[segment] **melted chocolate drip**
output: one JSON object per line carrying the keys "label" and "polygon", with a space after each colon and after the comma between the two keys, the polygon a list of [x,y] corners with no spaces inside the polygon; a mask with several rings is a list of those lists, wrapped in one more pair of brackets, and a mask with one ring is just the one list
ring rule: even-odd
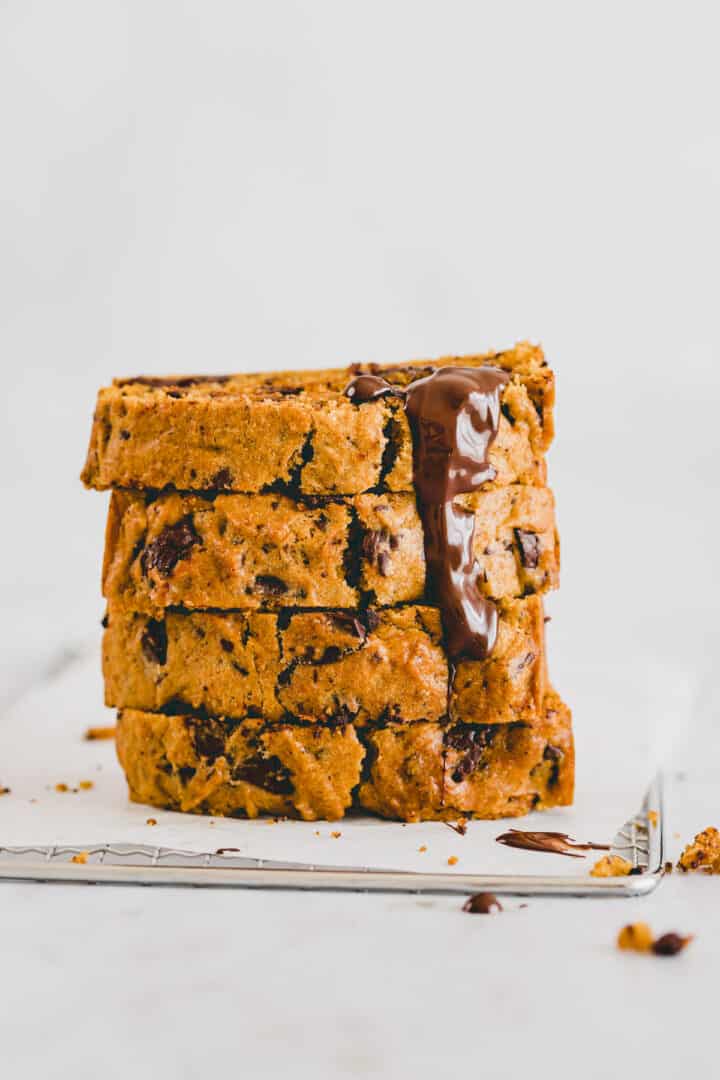
{"label": "melted chocolate drip", "polygon": [[566,834],[557,832],[527,831],[512,829],[496,838],[496,842],[515,848],[558,854],[578,858],[586,857],[578,852],[592,850],[610,850],[610,845],[591,843],[577,843]]}
{"label": "melted chocolate drip", "polygon": [[482,660],[492,651],[497,632],[497,609],[477,588],[479,569],[473,553],[475,514],[455,505],[455,496],[472,492],[496,475],[486,459],[497,432],[500,414],[500,392],[510,376],[498,368],[487,366],[479,368],[444,367],[402,389],[375,375],[361,375],[352,381],[344,393],[358,405],[389,393],[405,396],[405,407],[412,430],[414,447],[414,481],[423,525],[429,595],[441,608],[447,653],[453,667],[461,658]]}
{"label": "melted chocolate drip", "polygon": [[384,396],[403,396],[403,388],[391,384],[382,377],[371,374],[361,374],[352,380],[345,390],[345,394],[354,404],[363,404],[377,399]]}

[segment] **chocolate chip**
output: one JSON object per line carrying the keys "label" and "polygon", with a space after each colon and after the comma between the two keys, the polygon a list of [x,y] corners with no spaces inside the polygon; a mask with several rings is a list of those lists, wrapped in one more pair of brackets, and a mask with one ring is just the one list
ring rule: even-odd
{"label": "chocolate chip", "polygon": [[291,795],[294,789],[289,771],[277,756],[263,757],[258,754],[245,761],[233,771],[233,780],[247,782],[276,795]]}
{"label": "chocolate chip", "polygon": [[555,762],[562,760],[564,754],[562,750],[550,744],[547,744],[544,749],[543,754],[543,759]]}
{"label": "chocolate chip", "polygon": [[501,406],[501,412],[502,414],[510,425],[511,426],[515,426],[515,419],[512,413],[507,405],[503,403]]}
{"label": "chocolate chip", "polygon": [[327,613],[327,617],[331,623],[335,625],[338,629],[353,635],[359,639],[364,640],[366,636],[365,628],[359,619],[355,616],[345,612],[337,611]]}
{"label": "chocolate chip", "polygon": [[652,943],[652,950],[656,955],[663,956],[672,956],[678,954],[689,944],[691,937],[682,937],[678,934],[674,932],[670,932],[663,935]]}
{"label": "chocolate chip", "polygon": [[103,616],[103,617],[101,621],[101,625],[103,629],[107,629],[109,625],[109,617],[107,613]]}
{"label": "chocolate chip", "polygon": [[210,482],[210,487],[219,490],[232,490],[233,478],[231,471],[226,466],[217,472]]}
{"label": "chocolate chip", "polygon": [[147,575],[149,571],[155,569],[162,577],[169,577],[179,561],[187,558],[193,546],[200,543],[200,538],[195,530],[191,516],[187,516],[173,525],[165,526],[154,541],[147,546],[141,555],[141,566],[143,574]]}
{"label": "chocolate chip", "polygon": [[185,723],[192,736],[195,750],[197,754],[211,762],[225,753],[226,729],[221,721],[207,718],[199,719],[191,716],[186,719]]}
{"label": "chocolate chip", "polygon": [[221,638],[220,641],[221,648],[227,653],[230,653],[234,651],[234,646],[232,642],[225,638]]}
{"label": "chocolate chip", "polygon": [[146,622],[141,638],[141,647],[144,655],[149,662],[161,665],[165,665],[167,657],[168,636],[164,620],[159,621],[151,618]]}
{"label": "chocolate chip", "polygon": [[455,767],[451,777],[454,783],[461,783],[469,776],[476,771],[482,760],[485,751],[491,743],[494,734],[489,725],[471,727],[464,725],[449,730],[445,736],[445,745],[450,748],[459,752],[463,755]]}
{"label": "chocolate chip", "polygon": [[469,913],[491,914],[494,912],[503,912],[503,907],[495,895],[491,893],[479,893],[470,897],[465,903],[462,910]]}
{"label": "chocolate chip", "polygon": [[196,775],[196,769],[191,766],[181,766],[178,770],[178,774],[182,783],[188,783]]}
{"label": "chocolate chip", "polygon": [[126,441],[131,438],[130,432],[124,429],[120,429],[120,434],[119,432],[121,440]]}
{"label": "chocolate chip", "polygon": [[296,396],[303,393],[303,387],[274,386],[269,388],[274,392],[284,396]]}
{"label": "chocolate chip", "polygon": [[382,577],[388,576],[390,568],[389,550],[396,550],[399,542],[397,537],[393,536],[386,529],[366,531],[361,542],[361,553],[368,562],[375,565]]}
{"label": "chocolate chip", "polygon": [[380,617],[377,611],[373,609],[368,609],[364,615],[365,624],[369,633],[374,632],[380,624]]}
{"label": "chocolate chip", "polygon": [[324,664],[334,663],[341,658],[341,649],[336,646],[329,646],[325,648],[322,658],[319,663]]}
{"label": "chocolate chip", "polygon": [[523,567],[530,569],[535,569],[538,565],[540,553],[540,547],[539,538],[536,533],[519,529],[515,529],[515,535],[520,554],[520,559]]}
{"label": "chocolate chip", "polygon": [[255,580],[256,585],[264,592],[271,596],[279,596],[284,594],[288,591],[288,587],[286,583],[277,577],[270,575],[258,575]]}

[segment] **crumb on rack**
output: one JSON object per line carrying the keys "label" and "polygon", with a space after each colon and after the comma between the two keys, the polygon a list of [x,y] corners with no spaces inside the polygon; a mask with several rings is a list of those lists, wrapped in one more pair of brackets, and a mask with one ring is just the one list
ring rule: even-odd
{"label": "crumb on rack", "polygon": [[0,796],[7,795],[11,793],[11,789],[8,787],[0,786]]}
{"label": "crumb on rack", "polygon": [[617,943],[618,948],[622,950],[629,950],[641,952],[646,952],[650,950],[653,944],[653,934],[648,924],[642,922],[627,925],[621,929],[618,936]]}
{"label": "crumb on rack", "polygon": [[63,782],[59,782],[55,784],[55,791],[59,793],[65,793],[70,790],[67,784]]}
{"label": "crumb on rack", "polygon": [[86,864],[90,853],[86,851],[82,851],[72,856],[71,862],[77,864]]}
{"label": "crumb on rack", "polygon": [[453,866],[457,864],[459,860],[458,856],[452,855],[448,858],[447,862],[449,866]]}
{"label": "crumb on rack", "polygon": [[657,827],[659,818],[658,817],[658,812],[654,810],[649,810],[647,813],[648,819],[653,827]]}
{"label": "crumb on rack", "polygon": [[606,855],[601,858],[595,863],[590,871],[590,875],[594,877],[601,878],[621,876],[626,876],[630,874],[633,868],[631,863],[623,857],[615,855]]}
{"label": "crumb on rack", "polygon": [[425,845],[421,845],[418,849],[419,853],[423,853],[427,852],[427,846]]}
{"label": "crumb on rack", "polygon": [[94,782],[89,780],[81,780],[78,785],[79,789],[84,791],[94,789]]}
{"label": "crumb on rack", "polygon": [[158,824],[157,819],[156,819],[152,817],[148,817],[150,818],[146,819],[146,824],[149,826],[155,826]]}
{"label": "crumb on rack", "polygon": [[114,739],[116,734],[116,728],[113,726],[106,726],[104,727],[91,727],[87,728],[84,734],[84,739],[87,741],[92,741]]}
{"label": "crumb on rack", "polygon": [[673,863],[670,861],[666,861],[664,865],[664,872],[667,876],[673,872]]}
{"label": "crumb on rack", "polygon": [[720,833],[717,828],[709,827],[696,835],[692,843],[688,844],[685,848],[678,863],[678,868],[684,871],[691,871],[700,870],[706,873],[715,874],[720,874]]}
{"label": "crumb on rack", "polygon": [[335,839],[339,838],[343,835],[341,831],[332,831],[331,833],[331,837]]}

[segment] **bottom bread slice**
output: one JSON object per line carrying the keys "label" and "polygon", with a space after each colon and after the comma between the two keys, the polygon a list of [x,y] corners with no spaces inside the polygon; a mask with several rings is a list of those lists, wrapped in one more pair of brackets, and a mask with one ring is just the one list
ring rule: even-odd
{"label": "bottom bread slice", "polygon": [[351,723],[328,725],[293,723],[268,724],[260,720],[231,721],[195,715],[170,715],[127,709],[118,715],[117,748],[133,800],[168,809],[217,815],[255,817],[263,813],[313,820],[337,820],[352,808],[406,821],[467,817],[492,818],[520,816],[534,809],[571,804],[574,785],[574,752],[570,711],[553,691],[545,697],[543,718],[532,726],[524,723],[443,725],[435,722],[391,723],[379,728],[357,728]]}

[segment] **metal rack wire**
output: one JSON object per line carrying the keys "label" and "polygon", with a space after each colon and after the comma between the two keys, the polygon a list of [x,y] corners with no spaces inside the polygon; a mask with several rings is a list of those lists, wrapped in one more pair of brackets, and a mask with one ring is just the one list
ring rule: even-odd
{"label": "metal rack wire", "polygon": [[614,878],[572,877],[545,873],[534,875],[431,873],[379,869],[368,866],[336,866],[251,858],[232,852],[224,854],[111,842],[98,845],[37,845],[0,847],[0,879],[89,883],[191,886],[210,886],[451,894],[485,891],[517,895],[642,896],[655,888],[663,874],[664,822],[662,783],[659,775],[650,786],[639,812],[621,826],[613,840],[610,852],[626,857],[634,866],[632,875]]}

